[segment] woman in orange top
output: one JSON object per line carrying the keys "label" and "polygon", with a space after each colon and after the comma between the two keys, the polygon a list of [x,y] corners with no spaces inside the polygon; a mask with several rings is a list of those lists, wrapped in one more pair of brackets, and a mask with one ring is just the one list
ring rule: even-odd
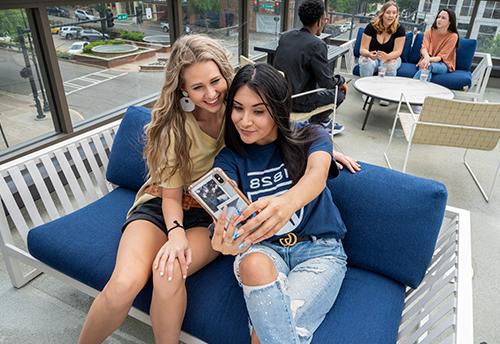
{"label": "woman in orange top", "polygon": [[454,71],[456,63],[456,49],[458,46],[459,37],[456,25],[456,15],[451,9],[442,9],[439,12],[431,28],[425,32],[421,51],[421,58],[417,66],[419,69],[413,78],[419,79],[423,69],[428,71],[427,81],[431,81],[433,74],[441,74]]}

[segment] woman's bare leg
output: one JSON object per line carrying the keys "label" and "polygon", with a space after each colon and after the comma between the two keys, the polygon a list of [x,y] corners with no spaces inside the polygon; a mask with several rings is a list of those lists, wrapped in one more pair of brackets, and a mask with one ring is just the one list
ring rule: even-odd
{"label": "woman's bare leg", "polygon": [[138,220],[130,223],[124,232],[120,242],[113,274],[101,293],[95,299],[90,309],[82,329],[79,340],[80,344],[95,343],[101,343],[119,327],[126,317],[136,296],[146,283],[150,275],[152,263],[158,251],[166,240],[166,235],[152,223],[142,220]]}
{"label": "woman's bare leg", "polygon": [[[186,308],[187,301],[187,297],[184,279],[182,277],[180,266],[177,259],[174,264],[174,270],[173,279],[169,282],[165,276],[160,277],[159,272],[153,269],[153,295],[150,312],[155,338],[155,343],[159,344],[172,343],[178,344],[182,324]],[[207,228],[197,227],[188,230],[186,234],[189,241],[192,252],[192,262],[188,270],[188,276],[203,268],[217,257],[218,253],[212,249],[210,240]]]}

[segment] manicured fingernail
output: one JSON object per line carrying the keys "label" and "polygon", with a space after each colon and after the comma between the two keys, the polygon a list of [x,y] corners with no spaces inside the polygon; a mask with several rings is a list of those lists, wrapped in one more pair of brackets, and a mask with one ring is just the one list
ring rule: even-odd
{"label": "manicured fingernail", "polygon": [[168,281],[172,281],[172,277],[170,275],[168,278]]}
{"label": "manicured fingernail", "polygon": [[154,269],[157,269],[159,267],[156,265],[155,264]]}
{"label": "manicured fingernail", "polygon": [[240,249],[240,250],[244,248],[246,244],[246,242],[242,242],[239,246],[238,248]]}
{"label": "manicured fingernail", "polygon": [[238,238],[239,236],[239,234],[237,230],[236,229],[233,235],[232,240],[234,240]]}
{"label": "manicured fingernail", "polygon": [[159,273],[160,277],[164,276],[164,272],[162,271]]}
{"label": "manicured fingernail", "polygon": [[186,279],[188,277],[185,275],[183,275],[183,279]]}

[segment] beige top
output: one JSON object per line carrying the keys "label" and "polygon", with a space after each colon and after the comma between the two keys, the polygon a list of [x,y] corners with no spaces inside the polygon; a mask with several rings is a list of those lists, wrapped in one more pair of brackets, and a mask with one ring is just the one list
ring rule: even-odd
{"label": "beige top", "polygon": [[[182,187],[185,189],[194,181],[198,179],[204,174],[209,171],[213,165],[215,157],[224,146],[224,138],[223,131],[224,123],[222,123],[222,128],[217,138],[215,139],[202,131],[192,113],[186,113],[185,130],[192,142],[189,154],[192,161],[192,166],[191,181],[185,185],[178,170],[171,178],[164,178],[164,181],[159,186],[169,188],[175,188]],[[137,193],[136,198],[133,205],[126,216],[130,216],[131,212],[139,205],[144,203],[156,197],[145,192],[144,189],[152,184],[150,177]],[[175,160],[174,145],[173,141],[169,147],[168,155],[170,164],[171,162],[170,157]],[[165,176],[168,176],[170,170],[164,171]]]}
{"label": "beige top", "polygon": [[[458,34],[451,32],[447,32],[444,34],[439,33],[437,30],[431,28],[424,33],[424,37],[422,46],[426,48],[429,54],[429,56],[434,57],[439,56],[442,60],[441,62],[445,63],[448,67],[448,70],[451,72],[455,71],[456,63],[456,46],[458,38]],[[422,57],[420,61],[424,58]]]}

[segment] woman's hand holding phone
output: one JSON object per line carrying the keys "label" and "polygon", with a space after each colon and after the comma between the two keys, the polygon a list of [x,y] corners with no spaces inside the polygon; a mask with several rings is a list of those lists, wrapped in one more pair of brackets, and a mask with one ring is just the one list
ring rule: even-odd
{"label": "woman's hand holding phone", "polygon": [[[240,222],[248,218],[246,223],[240,229],[248,232],[255,228],[258,228],[250,234],[247,239],[252,243],[257,243],[267,239],[275,235],[291,218],[297,209],[293,201],[287,198],[286,194],[270,197],[261,199],[250,204],[248,208],[244,210],[238,219]],[[249,218],[254,213],[257,215],[252,218]]]}
{"label": "woman's hand holding phone", "polygon": [[242,229],[236,229],[235,225],[237,224],[237,217],[233,216],[229,221],[225,229],[226,224],[227,208],[225,207],[219,218],[215,220],[215,224],[214,233],[212,239],[212,248],[217,251],[225,255],[236,255],[246,250],[250,246],[251,242],[246,239],[250,233]]}

